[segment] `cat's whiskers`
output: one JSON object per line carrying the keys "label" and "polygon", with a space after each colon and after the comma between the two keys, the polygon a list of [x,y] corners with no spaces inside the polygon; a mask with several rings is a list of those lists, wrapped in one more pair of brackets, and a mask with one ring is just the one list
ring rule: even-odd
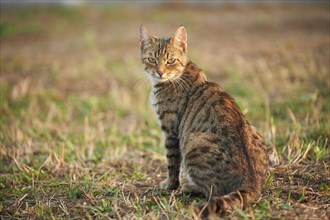
{"label": "cat's whiskers", "polygon": [[133,83],[132,87],[135,88],[139,88],[142,84],[143,88],[143,89],[148,88],[150,87],[150,83],[148,83],[148,80],[145,73],[141,74],[138,75]]}
{"label": "cat's whiskers", "polygon": [[181,87],[181,89],[182,87],[184,91],[188,91],[189,87],[189,86],[185,81],[185,80],[180,77],[176,78],[175,80]]}
{"label": "cat's whiskers", "polygon": [[171,77],[166,80],[170,81],[174,88],[176,92],[177,92],[176,88],[177,90],[177,85],[175,81],[175,77]]}
{"label": "cat's whiskers", "polygon": [[177,77],[173,77],[172,79],[175,84],[176,84],[181,88],[179,89],[185,91],[188,90],[188,86],[181,80],[183,79],[180,79],[180,76],[175,76]]}
{"label": "cat's whiskers", "polygon": [[170,78],[170,79],[167,80],[170,81],[170,82],[173,86],[175,90],[176,94],[177,92],[177,88],[176,84],[174,80]]}
{"label": "cat's whiskers", "polygon": [[146,77],[146,74],[144,73],[139,73],[135,78],[134,85],[140,80]]}
{"label": "cat's whiskers", "polygon": [[180,82],[179,78],[181,77],[179,76],[173,76],[175,77],[171,77],[166,80],[168,80],[172,82],[173,82],[172,85],[173,85],[174,82],[175,86],[175,90],[178,86],[179,88],[177,89],[184,90],[185,90],[185,86],[181,83]]}
{"label": "cat's whiskers", "polygon": [[179,86],[181,90],[185,91],[186,90],[184,85],[181,83],[179,82],[181,81],[175,80],[175,83],[179,85],[177,86]]}
{"label": "cat's whiskers", "polygon": [[186,89],[189,90],[189,88],[193,85],[191,83],[187,83],[187,80],[184,78],[180,78],[181,83],[184,84]]}
{"label": "cat's whiskers", "polygon": [[179,77],[189,86],[187,87],[191,87],[193,84],[188,77],[189,76],[187,76],[183,74]]}
{"label": "cat's whiskers", "polygon": [[179,77],[176,81],[181,87],[185,92],[187,89],[186,85],[183,83],[182,82],[182,81]]}
{"label": "cat's whiskers", "polygon": [[185,85],[181,82],[180,78],[177,78],[175,81],[180,87],[183,91],[186,91],[186,89]]}

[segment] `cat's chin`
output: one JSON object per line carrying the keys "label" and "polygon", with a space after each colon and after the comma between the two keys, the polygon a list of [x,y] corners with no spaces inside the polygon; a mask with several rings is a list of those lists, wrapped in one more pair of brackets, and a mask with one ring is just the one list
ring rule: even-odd
{"label": "cat's chin", "polygon": [[177,80],[175,79],[180,78],[176,76],[164,78],[157,77],[150,75],[148,76],[150,77],[148,77],[152,84],[153,85],[157,85],[155,84],[170,82],[172,80]]}
{"label": "cat's chin", "polygon": [[158,84],[162,84],[168,82],[170,82],[169,79],[151,79],[151,84],[154,86]]}

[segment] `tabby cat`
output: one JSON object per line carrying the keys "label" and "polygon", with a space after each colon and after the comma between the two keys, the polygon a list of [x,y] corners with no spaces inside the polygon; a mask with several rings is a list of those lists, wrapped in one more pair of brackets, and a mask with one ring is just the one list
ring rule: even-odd
{"label": "tabby cat", "polygon": [[208,81],[203,71],[188,59],[187,52],[187,36],[184,26],[179,27],[171,38],[160,38],[150,35],[146,28],[141,25],[140,30],[141,56],[143,65],[152,85],[151,103],[158,117],[159,122],[165,135],[165,146],[167,150],[168,170],[168,178],[160,184],[163,189],[173,190],[179,187],[183,193],[203,194],[209,201],[205,207],[196,207],[195,212],[202,216],[207,216],[211,213],[218,213],[222,214],[236,208],[246,208],[258,198],[265,180],[268,168],[266,152],[262,139],[256,130],[244,117],[234,99],[216,84]]}

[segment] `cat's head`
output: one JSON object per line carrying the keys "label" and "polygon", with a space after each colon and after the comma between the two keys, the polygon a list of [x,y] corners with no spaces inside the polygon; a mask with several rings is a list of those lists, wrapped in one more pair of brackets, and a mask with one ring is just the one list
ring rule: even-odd
{"label": "cat's head", "polygon": [[171,38],[161,38],[154,36],[150,35],[146,28],[141,25],[140,30],[141,59],[150,80],[154,83],[164,82],[170,80],[175,80],[181,76],[185,68],[186,63],[188,62],[187,51],[187,35],[184,27],[181,25]]}

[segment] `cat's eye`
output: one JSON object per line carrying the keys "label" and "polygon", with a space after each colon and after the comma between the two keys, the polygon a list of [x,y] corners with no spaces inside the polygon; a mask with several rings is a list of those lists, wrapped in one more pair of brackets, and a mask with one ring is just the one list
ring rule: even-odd
{"label": "cat's eye", "polygon": [[168,60],[167,63],[167,64],[171,65],[175,63],[176,61],[176,59],[174,58],[172,58]]}
{"label": "cat's eye", "polygon": [[149,57],[148,60],[149,63],[155,64],[156,62],[156,61],[153,57]]}

